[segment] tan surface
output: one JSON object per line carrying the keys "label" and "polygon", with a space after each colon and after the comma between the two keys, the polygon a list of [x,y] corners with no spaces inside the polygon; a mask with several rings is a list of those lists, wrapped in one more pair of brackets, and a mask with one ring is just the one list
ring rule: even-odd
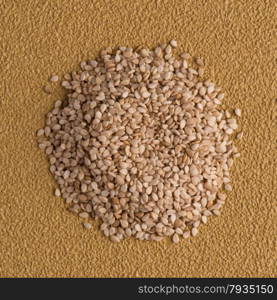
{"label": "tan surface", "polygon": [[[0,0],[1,26],[0,41],[0,117],[0,276],[94,276],[98,277],[155,276],[197,276],[251,276],[277,276],[276,232],[277,228],[276,200],[277,196],[276,171],[276,55],[276,1],[249,0],[169,1],[81,1]],[[49,97],[41,89],[52,72],[62,73],[76,69],[80,60],[92,58],[102,47],[119,45],[136,46],[142,44],[150,47],[173,38],[178,40],[180,52],[185,50],[203,57],[207,65],[207,75],[220,85],[227,94],[224,102],[227,107],[241,107],[244,113],[239,122],[245,134],[238,146],[242,153],[242,158],[236,161],[232,174],[234,190],[229,196],[221,216],[212,218],[206,226],[201,227],[199,235],[193,239],[185,240],[176,245],[166,241],[159,243],[138,241],[131,239],[118,244],[113,244],[103,237],[96,228],[85,232],[77,218],[65,210],[63,202],[51,196],[55,184],[48,172],[45,155],[37,148],[34,132],[44,124],[44,116],[56,99],[64,94],[62,88],[54,84],[54,93]]]}

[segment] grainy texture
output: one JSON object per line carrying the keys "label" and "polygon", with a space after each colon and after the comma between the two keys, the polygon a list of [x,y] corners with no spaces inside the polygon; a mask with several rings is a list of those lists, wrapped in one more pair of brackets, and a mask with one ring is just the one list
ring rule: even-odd
{"label": "grainy texture", "polygon": [[[277,166],[273,156],[276,151],[276,56],[273,51],[277,47],[274,32],[276,13],[276,1],[223,1],[219,0],[199,1],[50,1],[1,1],[0,10],[2,21],[0,47],[1,102],[0,109],[0,161],[1,167],[0,184],[0,276],[95,276],[99,277],[108,276],[122,277],[131,276],[186,276],[232,276],[277,276],[276,237],[277,225],[276,202],[277,186],[275,178]],[[53,196],[54,183],[47,171],[47,161],[36,145],[36,130],[43,126],[43,117],[58,97],[62,97],[63,91],[60,87],[54,87],[51,95],[44,94],[42,87],[53,72],[60,76],[62,71],[76,69],[79,62],[95,55],[100,47],[121,45],[134,46],[142,44],[149,47],[173,39],[178,40],[178,51],[186,51],[202,57],[207,67],[205,71],[227,93],[224,102],[228,108],[239,107],[243,112],[239,122],[244,133],[243,141],[237,144],[242,154],[232,170],[233,188],[220,218],[212,218],[196,237],[183,240],[176,245],[166,240],[159,243],[144,242],[128,239],[119,244],[112,244],[102,236],[94,226],[88,231],[78,224],[75,217],[65,210],[62,200]]]}

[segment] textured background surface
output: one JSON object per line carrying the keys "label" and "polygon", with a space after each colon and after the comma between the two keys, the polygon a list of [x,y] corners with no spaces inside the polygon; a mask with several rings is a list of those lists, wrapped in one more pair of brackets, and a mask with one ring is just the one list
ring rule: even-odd
{"label": "textured background surface", "polygon": [[[1,29],[0,36],[0,168],[0,276],[94,276],[98,277],[155,276],[200,276],[251,276],[277,276],[277,246],[276,177],[276,52],[276,1],[257,0],[161,1],[96,1],[20,0],[6,1],[0,0]],[[224,101],[226,107],[240,107],[244,111],[239,123],[244,132],[244,139],[237,143],[243,157],[236,161],[232,174],[234,190],[229,196],[221,217],[211,218],[207,225],[200,228],[200,234],[193,239],[185,240],[176,245],[168,241],[159,243],[138,241],[130,239],[118,244],[112,244],[95,229],[85,232],[77,218],[65,210],[62,200],[52,197],[54,183],[48,171],[46,157],[36,146],[35,131],[43,125],[45,113],[51,108],[53,102],[65,93],[60,86],[53,84],[53,95],[46,95],[41,89],[53,71],[61,74],[76,69],[81,60],[93,58],[99,49],[108,46],[126,45],[133,47],[142,44],[150,47],[173,38],[177,39],[179,46],[177,52],[185,51],[204,57],[207,67],[207,76],[221,86],[227,95]]]}

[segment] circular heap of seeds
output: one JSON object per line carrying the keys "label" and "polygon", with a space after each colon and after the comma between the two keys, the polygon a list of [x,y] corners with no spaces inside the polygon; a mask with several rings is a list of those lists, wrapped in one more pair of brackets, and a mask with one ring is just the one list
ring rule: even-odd
{"label": "circular heap of seeds", "polygon": [[81,63],[81,71],[66,75],[62,85],[69,91],[64,101],[56,101],[54,109],[47,114],[46,126],[38,131],[39,147],[44,150],[49,159],[51,172],[59,186],[54,195],[64,198],[69,210],[83,218],[85,228],[92,228],[89,219],[97,219],[101,221],[100,229],[112,242],[117,242],[127,237],[133,236],[141,240],[153,240],[158,241],[169,235],[175,243],[182,237],[196,236],[200,223],[206,223],[210,215],[219,215],[226,197],[220,190],[224,187],[227,192],[231,190],[229,171],[235,157],[240,155],[229,137],[237,128],[236,121],[229,112],[219,108],[224,95],[216,85],[208,80],[203,80],[203,62],[199,58],[195,60],[196,68],[191,67],[187,64],[191,59],[189,54],[182,54],[178,57],[173,56],[172,51],[177,45],[175,40],[151,50],[140,48],[135,50],[131,48],[121,47],[115,50],[109,48],[102,51],[97,59]]}

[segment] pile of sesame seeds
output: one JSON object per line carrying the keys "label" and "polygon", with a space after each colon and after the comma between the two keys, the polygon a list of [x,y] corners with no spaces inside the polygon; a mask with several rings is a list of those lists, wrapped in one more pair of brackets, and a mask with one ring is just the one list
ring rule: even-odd
{"label": "pile of sesame seeds", "polygon": [[[175,40],[151,50],[143,48],[134,49],[123,47],[102,50],[98,58],[80,64],[80,71],[65,75],[65,80],[60,84],[69,91],[65,99],[56,101],[54,107],[47,115],[45,127],[37,131],[39,147],[44,150],[49,159],[50,169],[58,185],[55,195],[64,199],[69,210],[83,219],[84,228],[92,228],[91,219],[101,220],[100,230],[115,243],[132,236],[138,239],[159,241],[170,236],[175,244],[181,239],[197,235],[200,224],[206,224],[210,216],[219,215],[227,195],[221,190],[232,191],[229,170],[233,163],[234,158],[240,155],[232,141],[231,136],[238,128],[236,120],[229,111],[220,108],[224,95],[216,85],[209,80],[204,80],[204,63],[199,57],[194,60],[186,52],[175,58],[172,50],[178,46]],[[58,76],[54,74],[50,77],[50,82],[58,82]],[[241,109],[234,109],[234,115],[241,116]],[[236,138],[241,138],[243,133],[238,133]]]}

